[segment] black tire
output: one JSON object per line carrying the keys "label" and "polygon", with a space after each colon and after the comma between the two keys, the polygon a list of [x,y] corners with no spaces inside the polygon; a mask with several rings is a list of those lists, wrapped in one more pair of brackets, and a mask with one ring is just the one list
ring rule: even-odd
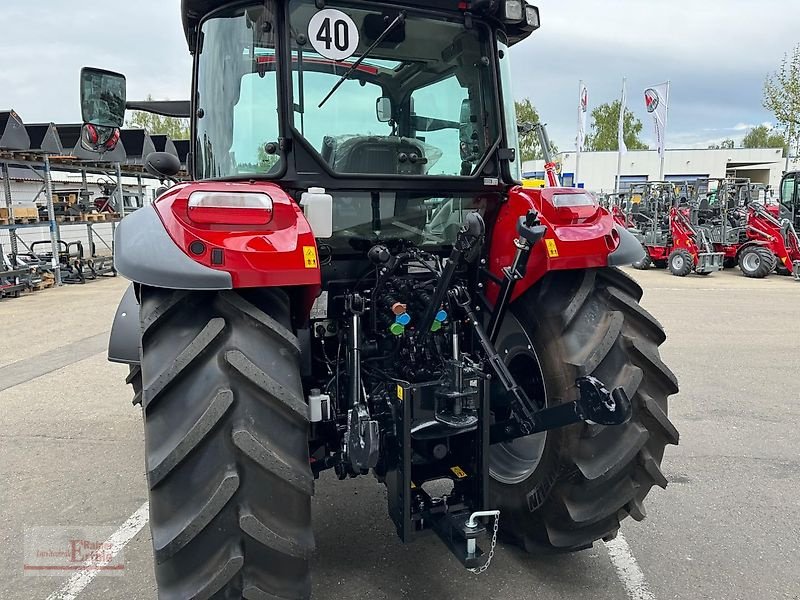
{"label": "black tire", "polygon": [[648,270],[652,265],[652,261],[649,255],[645,254],[645,256],[640,260],[632,263],[632,268],[639,270]]}
{"label": "black tire", "polygon": [[281,290],[255,290],[248,292],[189,292],[142,288],[141,316],[142,330],[142,373],[147,473],[150,492],[150,517],[159,599],[164,600],[194,598],[305,599],[310,597],[309,559],[314,547],[311,519],[313,478],[309,465],[308,436],[308,408],[302,396],[298,341],[290,330],[288,297]]}
{"label": "black tire", "polygon": [[126,384],[132,385],[131,386],[134,396],[132,400],[132,404],[142,406],[142,386],[141,367],[138,363],[134,365],[130,365],[129,370],[129,374],[126,380]]}
{"label": "black tire", "polygon": [[[666,339],[662,326],[638,304],[643,291],[634,281],[617,269],[553,272],[512,306],[512,318],[507,318],[497,344],[516,377],[524,371],[528,377],[517,379],[540,404],[555,405],[576,398],[575,378],[587,375],[597,376],[610,389],[621,385],[631,399],[634,414],[627,424],[615,427],[581,424],[546,433],[541,456],[529,476],[517,482],[507,480],[498,456],[505,456],[503,447],[493,447],[490,465],[492,475],[490,505],[501,510],[500,528],[503,538],[533,553],[567,552],[590,548],[596,540],[614,538],[624,517],[645,518],[644,499],[654,484],[665,488],[668,482],[660,467],[666,444],[678,444],[679,433],[667,417],[668,396],[678,391],[676,378],[659,358],[658,346]],[[525,365],[526,348],[532,348],[540,367]]]}
{"label": "black tire", "polygon": [[670,273],[675,276],[683,277],[691,273],[694,267],[694,260],[690,252],[682,248],[674,250],[669,256],[667,262]]}
{"label": "black tire", "polygon": [[760,246],[751,246],[743,250],[739,255],[739,267],[745,277],[752,278],[763,278],[770,274],[773,267],[774,254],[767,248]]}
{"label": "black tire", "polygon": [[770,264],[769,273],[771,273],[775,272],[777,267],[779,263],[778,258],[775,254],[770,251],[769,254],[771,260]]}
{"label": "black tire", "polygon": [[733,258],[725,258],[723,261],[723,267],[727,269],[728,268],[733,268],[737,266],[737,259]]}

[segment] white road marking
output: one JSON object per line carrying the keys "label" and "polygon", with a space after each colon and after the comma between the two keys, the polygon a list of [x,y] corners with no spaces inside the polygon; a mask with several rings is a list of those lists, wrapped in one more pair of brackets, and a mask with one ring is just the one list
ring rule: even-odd
{"label": "white road marking", "polygon": [[615,539],[605,543],[613,565],[631,600],[655,600],[655,596],[650,591],[644,576],[627,542],[620,531]]}
{"label": "white road marking", "polygon": [[[613,565],[631,600],[655,600],[655,596],[650,591],[644,576],[624,536],[620,532],[615,539],[605,543]],[[149,503],[146,502],[122,524],[119,529],[106,540],[111,549],[108,561],[96,565],[103,566],[109,562],[142,530],[149,520]],[[69,578],[60,589],[49,596],[46,600],[75,600],[79,595],[97,575],[100,571],[89,565],[83,570],[79,571]]]}
{"label": "white road marking", "polygon": [[109,560],[91,565],[87,563],[86,568],[78,571],[68,579],[60,589],[49,596],[46,600],[75,600],[80,593],[84,590],[100,571],[92,566],[103,566],[109,563],[124,547],[129,541],[135,537],[147,523],[149,518],[149,503],[145,502],[142,506],[127,519],[105,542],[110,547]]}

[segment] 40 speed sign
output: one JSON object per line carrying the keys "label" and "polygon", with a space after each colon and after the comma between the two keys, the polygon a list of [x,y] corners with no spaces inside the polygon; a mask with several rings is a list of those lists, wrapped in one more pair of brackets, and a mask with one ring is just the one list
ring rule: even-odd
{"label": "40 speed sign", "polygon": [[354,54],[359,44],[359,31],[353,19],[345,13],[336,9],[323,9],[316,13],[309,22],[308,37],[315,51],[325,58],[338,61],[346,59]]}

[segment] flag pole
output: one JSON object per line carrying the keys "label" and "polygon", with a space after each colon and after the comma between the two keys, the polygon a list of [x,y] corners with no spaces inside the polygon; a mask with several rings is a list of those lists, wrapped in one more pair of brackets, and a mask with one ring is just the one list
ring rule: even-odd
{"label": "flag pole", "polygon": [[[618,131],[618,142],[624,142],[624,122],[625,98],[626,78],[623,78],[622,91],[620,106],[620,111],[619,127],[623,128],[621,132]],[[618,155],[616,181],[616,194],[620,194],[621,183],[622,151],[622,144],[618,143]]]}
{"label": "flag pole", "polygon": [[664,181],[665,173],[666,138],[667,125],[670,103],[670,82],[669,79],[666,83],[666,96],[665,100],[666,104],[664,115],[664,126],[662,143],[663,145],[663,150],[660,159],[660,170],[659,181]]}
{"label": "flag pole", "polygon": [[581,135],[583,114],[582,103],[583,81],[579,80],[579,94],[578,117],[578,131],[576,139],[576,162],[574,176],[573,187],[578,187],[579,183],[579,177],[580,161],[581,157],[583,140],[581,139]]}

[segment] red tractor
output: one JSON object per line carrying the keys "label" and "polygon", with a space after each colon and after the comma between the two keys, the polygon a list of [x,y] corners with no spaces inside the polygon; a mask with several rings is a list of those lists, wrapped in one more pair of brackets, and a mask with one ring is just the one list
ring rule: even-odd
{"label": "red tractor", "polygon": [[[678,391],[676,378],[658,357],[665,331],[639,304],[642,289],[616,267],[640,259],[641,245],[580,188],[522,189],[508,50],[539,28],[539,11],[519,0],[365,2],[183,0],[183,23],[195,70],[190,104],[151,103],[150,110],[191,117],[193,150],[187,163],[193,181],[172,185],[155,202],[126,217],[116,229],[116,270],[133,282],[116,313],[108,358],[130,365],[130,378],[143,414],[155,569],[159,598],[310,598],[309,560],[315,549],[310,507],[316,479],[329,470],[324,482],[372,474],[387,490],[389,516],[403,542],[432,529],[466,568],[485,569],[499,537],[534,553],[576,551],[615,536],[624,517],[645,518],[643,500],[652,487],[668,484],[660,466],[666,445],[678,443],[678,432],[668,417],[668,397]],[[85,68],[81,87],[84,120],[111,141],[126,107],[124,76]],[[155,152],[146,161],[149,170],[168,180],[180,171],[174,156]]]}
{"label": "red tractor", "polygon": [[708,178],[697,180],[694,184],[692,221],[695,228],[701,231],[706,238],[710,239],[715,250],[724,254],[723,267],[728,268],[736,266],[739,262],[739,253],[746,248],[748,240],[746,229],[747,206],[751,203],[751,187],[750,180],[745,178]]}
{"label": "red tractor", "polygon": [[634,263],[635,268],[646,269],[653,265],[666,266],[673,275],[683,277],[693,272],[699,275],[707,275],[723,268],[723,253],[715,251],[712,241],[704,230],[694,226],[692,216],[692,208],[685,197],[678,197],[674,184],[667,182],[653,182],[644,185],[641,191],[641,201],[631,204],[630,215],[640,231],[639,237],[646,252],[646,257]]}
{"label": "red tractor", "polygon": [[739,251],[739,265],[745,277],[762,278],[776,270],[780,273],[792,274],[800,280],[800,238],[797,233],[798,225],[798,211],[797,172],[791,172],[783,176],[780,191],[780,203],[776,205],[763,204],[758,202],[750,202],[747,208],[746,231],[748,240]]}

